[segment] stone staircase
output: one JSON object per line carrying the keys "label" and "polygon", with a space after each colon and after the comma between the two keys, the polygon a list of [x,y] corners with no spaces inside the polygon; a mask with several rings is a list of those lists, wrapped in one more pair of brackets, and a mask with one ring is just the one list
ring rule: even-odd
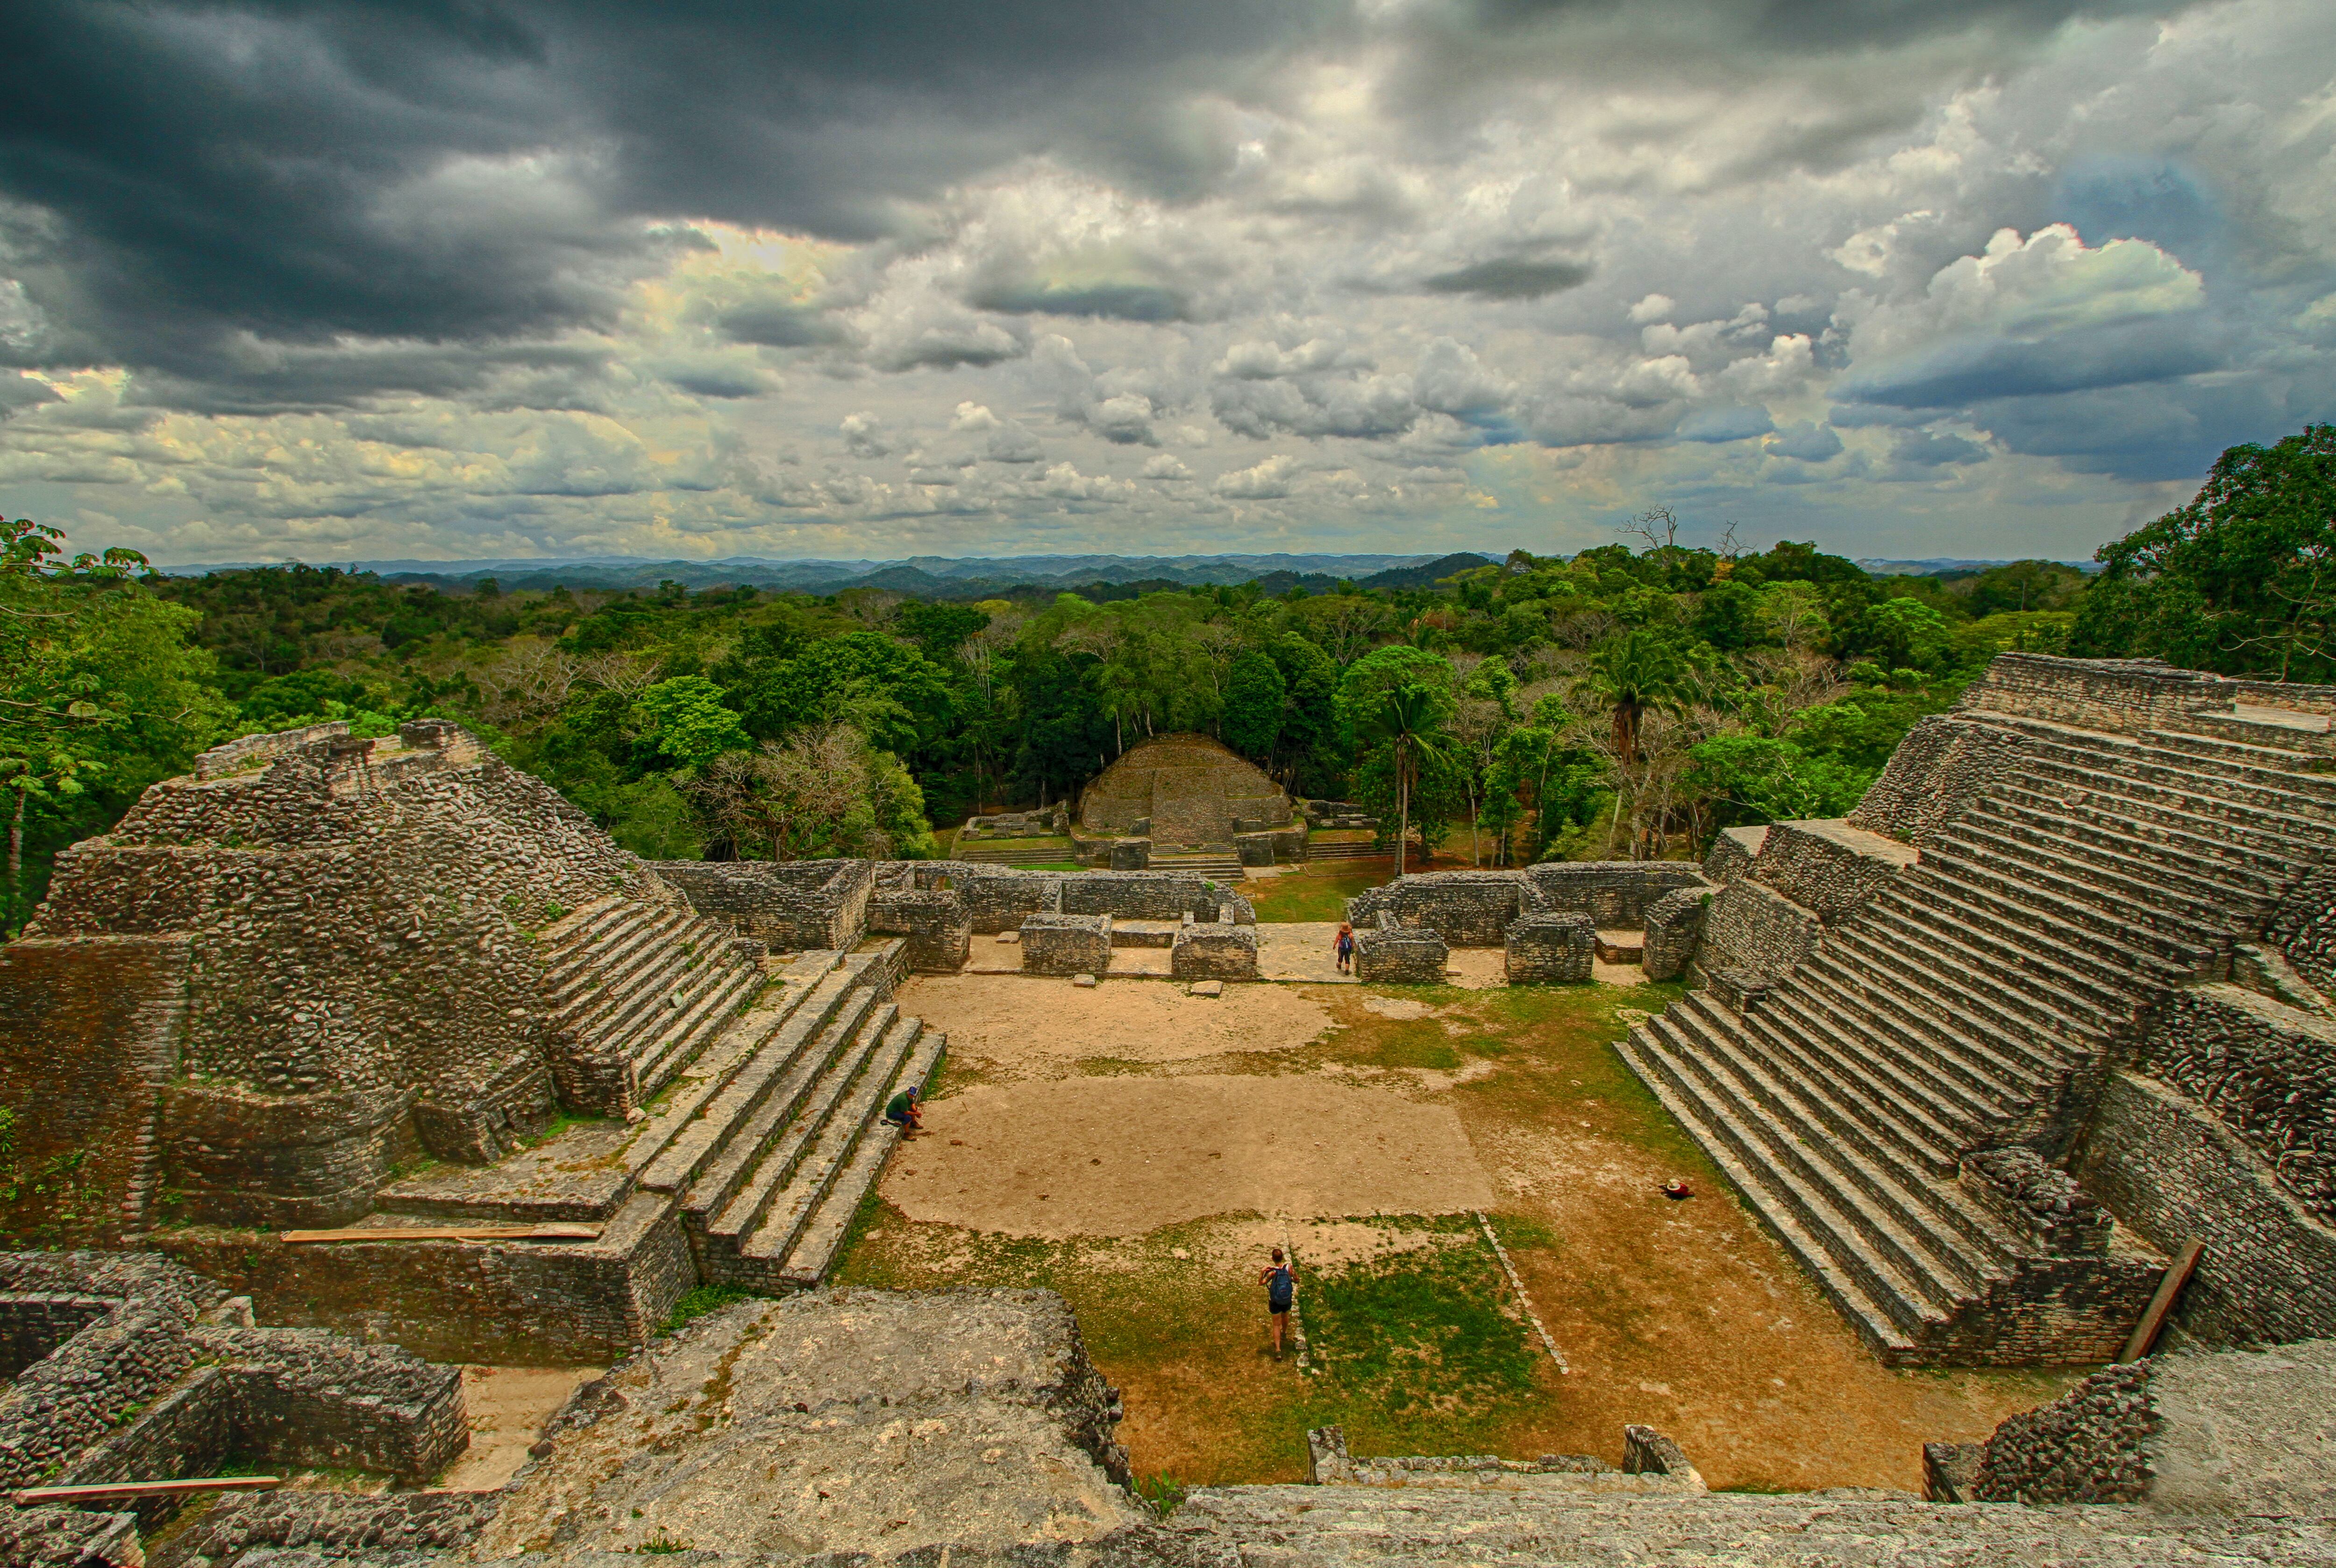
{"label": "stone staircase", "polygon": [[[2224,973],[2234,944],[2255,935],[2283,885],[2336,843],[2336,783],[2309,754],[2185,733],[2114,736],[1990,713],[1974,716],[2017,731],[2024,744],[2013,771],[1935,833],[1915,864],[1827,933],[1818,950],[1738,1011],[1700,990],[1632,1032],[1621,1053],[1886,1361],[2080,1359],[2124,1326],[2054,1311],[2039,1299],[2068,1285],[2076,1260],[2044,1260],[1969,1195],[1957,1178],[1963,1154],[2018,1141],[2052,1148],[2102,1072],[2109,1048],[2175,986]],[[2120,1232],[2105,1267],[2147,1261]]]}
{"label": "stone staircase", "polygon": [[680,906],[667,906],[612,896],[585,906],[552,924],[542,932],[551,1008],[550,1054],[561,1099],[574,1108],[619,1116],[654,1096],[715,1037],[761,983],[760,944],[738,940],[725,925]]}
{"label": "stone staircase", "polygon": [[1155,850],[1148,858],[1147,868],[1153,871],[1169,872],[1225,881],[1240,881],[1247,874],[1238,857],[1229,847],[1212,846],[1195,851],[1180,851],[1163,853]]}
{"label": "stone staircase", "polygon": [[[445,1220],[599,1220],[629,1231],[633,1211],[677,1211],[701,1279],[774,1292],[815,1285],[829,1271],[862,1200],[879,1178],[898,1133],[880,1121],[881,1105],[899,1086],[928,1077],[946,1050],[946,1039],[889,999],[906,963],[900,940],[866,953],[802,953],[769,983],[756,966],[743,1011],[734,1007],[690,1053],[668,1052],[661,1089],[636,1119],[579,1123],[536,1148],[486,1167],[440,1166],[384,1190],[378,1204],[384,1214]],[[599,921],[605,954],[632,940],[605,914]],[[656,954],[655,944],[637,942],[630,950]]]}
{"label": "stone staircase", "polygon": [[1393,859],[1394,852],[1392,846],[1382,848],[1368,838],[1358,841],[1327,842],[1310,838],[1307,849],[1307,860],[1311,861],[1328,861]]}

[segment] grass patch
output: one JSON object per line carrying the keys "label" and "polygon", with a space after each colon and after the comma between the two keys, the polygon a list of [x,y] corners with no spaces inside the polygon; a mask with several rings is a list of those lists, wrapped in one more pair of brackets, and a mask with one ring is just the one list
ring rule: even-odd
{"label": "grass patch", "polygon": [[735,1286],[720,1284],[701,1284],[691,1289],[679,1298],[660,1327],[660,1331],[668,1334],[677,1331],[696,1319],[738,1301],[753,1299],[754,1293]]}
{"label": "grass patch", "polygon": [[1132,1486],[1137,1496],[1149,1505],[1162,1516],[1169,1515],[1184,1501],[1189,1489],[1184,1483],[1168,1474],[1133,1476]]}
{"label": "grass patch", "polygon": [[1523,1320],[1504,1307],[1502,1275],[1489,1249],[1477,1238],[1406,1251],[1316,1278],[1307,1310],[1309,1336],[1320,1346],[1330,1373],[1348,1399],[1361,1406],[1362,1430],[1385,1434],[1380,1452],[1431,1452],[1452,1423],[1482,1419],[1507,1400],[1533,1393],[1537,1370]]}
{"label": "grass patch", "polygon": [[1295,872],[1270,878],[1249,879],[1242,891],[1255,909],[1259,921],[1270,923],[1339,921],[1346,918],[1345,901],[1390,880],[1387,869],[1361,862],[1358,869],[1344,869],[1358,862],[1338,862],[1342,869]]}

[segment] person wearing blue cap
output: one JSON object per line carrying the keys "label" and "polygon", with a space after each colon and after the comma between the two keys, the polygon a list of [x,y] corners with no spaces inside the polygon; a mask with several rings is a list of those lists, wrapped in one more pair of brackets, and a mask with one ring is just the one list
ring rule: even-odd
{"label": "person wearing blue cap", "polygon": [[904,1137],[916,1135],[921,1129],[920,1117],[921,1085],[912,1084],[892,1096],[884,1108],[883,1116],[885,1121],[901,1129]]}

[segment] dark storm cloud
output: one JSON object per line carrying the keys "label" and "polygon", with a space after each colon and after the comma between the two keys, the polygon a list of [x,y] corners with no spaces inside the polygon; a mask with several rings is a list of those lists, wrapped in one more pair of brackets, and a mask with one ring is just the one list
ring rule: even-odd
{"label": "dark storm cloud", "polygon": [[1027,283],[996,286],[975,290],[968,296],[968,302],[980,308],[1011,314],[1050,314],[1104,317],[1141,322],[1164,322],[1189,319],[1190,302],[1179,292],[1157,286],[1134,284],[1069,287]]}
{"label": "dark storm cloud", "polygon": [[[247,379],[219,356],[235,333],[311,345],[346,336],[453,344],[504,339],[610,321],[625,284],[662,266],[688,238],[651,228],[651,219],[706,217],[864,239],[895,222],[895,206],[1016,154],[1093,140],[1114,167],[1184,182],[1196,153],[1188,130],[1155,102],[1222,58],[1251,54],[1314,24],[1316,8],[1266,0],[1186,0],[1142,5],[1042,0],[968,13],[937,0],[855,5],[494,3],[181,5],[32,0],[10,7],[0,34],[10,112],[0,124],[0,192],[24,208],[0,222],[0,271],[23,284],[39,329],[4,352],[18,365],[123,364],[189,384]],[[400,362],[375,361],[347,388],[286,389],[284,400],[443,389],[443,359],[422,355],[411,384],[381,379]],[[734,336],[758,342],[787,332],[770,319],[733,323]]]}
{"label": "dark storm cloud", "polygon": [[[1927,36],[1990,26],[2029,36],[2041,35],[2072,19],[2158,14],[2180,7],[2165,0],[1960,0],[1950,5],[1935,0],[1725,0],[1709,7],[1714,22],[1736,35],[1788,49],[1847,50],[1899,44]],[[1559,19],[1610,13],[1611,0],[1472,0],[1452,7],[1450,16],[1494,37]]]}
{"label": "dark storm cloud", "polygon": [[1424,278],[1421,287],[1432,292],[1464,295],[1495,300],[1522,300],[1537,298],[1581,286],[1592,277],[1592,268],[1575,261],[1505,258],[1492,259]]}

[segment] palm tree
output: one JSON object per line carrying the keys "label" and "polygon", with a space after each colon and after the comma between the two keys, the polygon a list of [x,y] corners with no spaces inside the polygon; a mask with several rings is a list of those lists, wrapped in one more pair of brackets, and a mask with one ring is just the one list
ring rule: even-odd
{"label": "palm tree", "polygon": [[1442,759],[1447,744],[1442,729],[1449,705],[1444,695],[1425,685],[1407,684],[1387,691],[1361,730],[1368,742],[1390,744],[1393,747],[1399,816],[1396,875],[1404,875],[1406,861],[1409,798],[1422,764]]}
{"label": "palm tree", "polygon": [[1639,628],[1608,639],[1592,651],[1587,686],[1612,707],[1611,737],[1619,763],[1626,767],[1638,762],[1640,720],[1649,708],[1675,709],[1684,705],[1690,694],[1693,671],[1677,643],[1649,628]]}

